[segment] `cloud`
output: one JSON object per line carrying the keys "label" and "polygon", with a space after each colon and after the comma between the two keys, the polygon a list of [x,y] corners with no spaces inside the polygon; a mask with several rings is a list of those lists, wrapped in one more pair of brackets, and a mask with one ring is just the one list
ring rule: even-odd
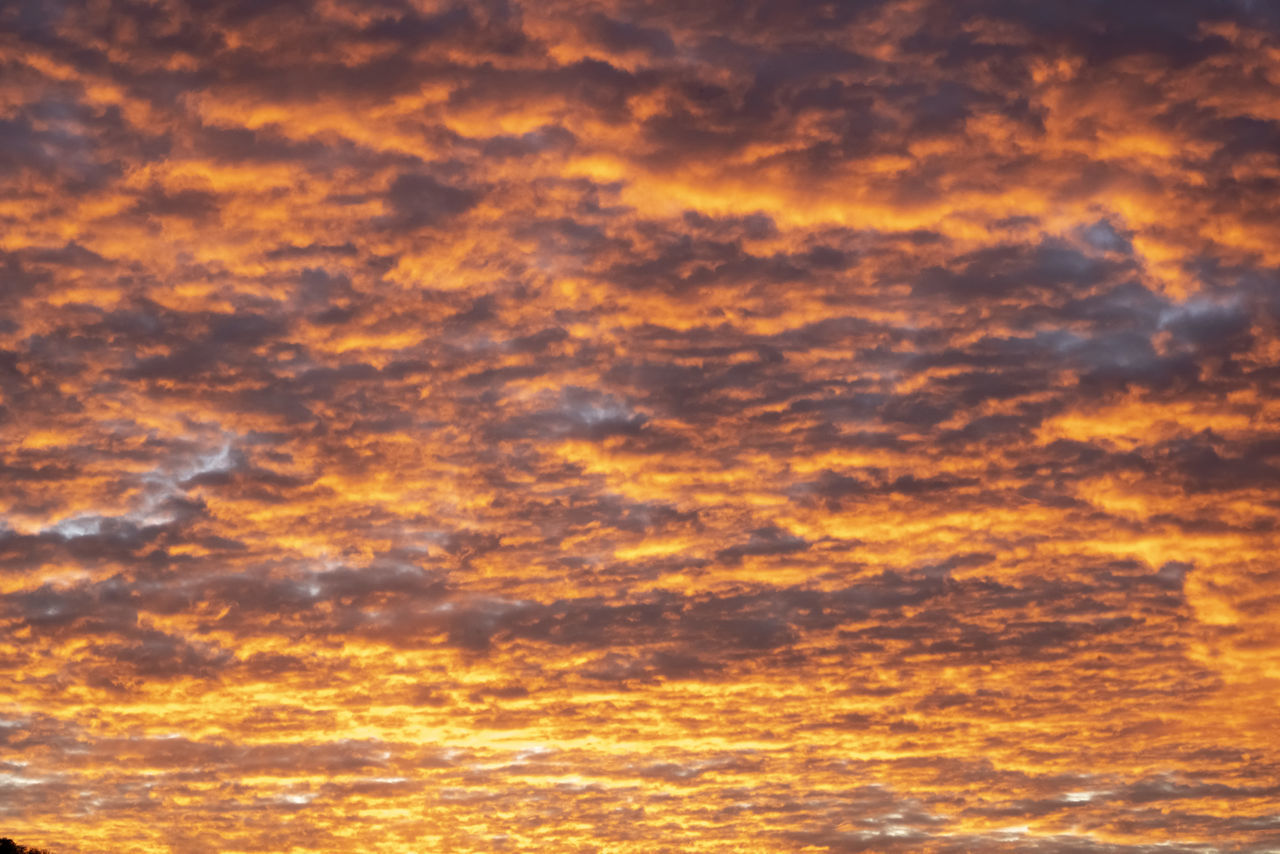
{"label": "cloud", "polygon": [[1276,593],[1277,421],[1276,13],[1247,1],[1030,4],[991,0],[592,2],[171,3],[13,4],[0,16],[0,583],[0,812],[14,838],[55,851],[344,851],[355,837],[389,850],[679,850],[1263,852],[1274,838]]}

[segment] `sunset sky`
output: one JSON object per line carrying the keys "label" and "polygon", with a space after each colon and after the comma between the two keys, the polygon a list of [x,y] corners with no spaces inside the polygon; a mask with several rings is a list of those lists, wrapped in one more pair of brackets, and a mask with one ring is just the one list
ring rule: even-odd
{"label": "sunset sky", "polygon": [[869,852],[1093,854],[1280,853],[1280,2],[1265,0],[134,0],[0,1],[0,835],[62,854],[221,854],[225,852]]}

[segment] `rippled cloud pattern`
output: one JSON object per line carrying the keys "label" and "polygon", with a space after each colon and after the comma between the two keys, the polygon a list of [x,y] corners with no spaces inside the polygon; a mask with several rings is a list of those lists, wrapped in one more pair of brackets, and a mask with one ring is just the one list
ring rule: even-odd
{"label": "rippled cloud pattern", "polygon": [[1260,0],[702,0],[93,0],[10,0],[0,18],[0,832],[57,852],[858,852],[1128,854],[1280,851],[1280,6]]}

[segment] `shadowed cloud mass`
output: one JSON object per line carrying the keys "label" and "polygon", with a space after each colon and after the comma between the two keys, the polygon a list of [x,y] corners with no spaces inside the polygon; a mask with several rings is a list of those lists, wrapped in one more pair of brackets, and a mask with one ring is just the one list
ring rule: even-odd
{"label": "shadowed cloud mass", "polygon": [[0,828],[17,839],[59,852],[550,851],[1043,852],[1047,854],[1258,854],[1280,850],[1280,523],[1280,11],[1261,0],[1028,3],[993,0],[450,2],[427,0],[19,2],[0,5],[0,680]]}

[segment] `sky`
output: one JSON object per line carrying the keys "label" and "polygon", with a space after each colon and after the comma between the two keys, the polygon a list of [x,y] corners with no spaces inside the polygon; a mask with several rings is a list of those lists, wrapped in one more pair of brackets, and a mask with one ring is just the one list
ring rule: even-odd
{"label": "sky", "polygon": [[1038,854],[1261,854],[1280,848],[1280,8],[1263,0],[591,0],[11,0],[0,5],[0,834],[62,854],[266,852],[1034,852]]}

